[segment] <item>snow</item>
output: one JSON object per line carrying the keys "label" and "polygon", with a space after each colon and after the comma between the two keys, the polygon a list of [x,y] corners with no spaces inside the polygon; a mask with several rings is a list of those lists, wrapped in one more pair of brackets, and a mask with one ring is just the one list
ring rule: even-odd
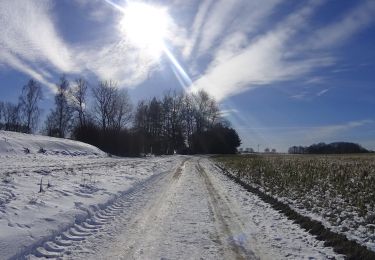
{"label": "snow", "polygon": [[255,195],[249,192],[226,177],[220,171],[214,164],[206,159],[201,162],[205,171],[211,173],[211,178],[213,185],[224,193],[234,214],[240,217],[242,225],[242,236],[252,241],[252,245],[255,251],[259,251],[257,255],[262,259],[343,259],[343,256],[335,254],[332,248],[324,247],[324,243],[302,229],[296,224],[274,209]]}
{"label": "snow", "polygon": [[4,157],[9,158],[9,156],[18,155],[22,155],[27,153],[27,149],[30,154],[35,154],[40,153],[41,148],[45,150],[44,154],[51,154],[58,155],[58,154],[75,156],[80,155],[106,155],[101,150],[93,146],[80,142],[64,139],[50,137],[38,135],[32,135],[0,130],[0,157]]}
{"label": "snow", "polygon": [[[22,254],[56,234],[98,210],[137,184],[156,174],[172,169],[179,159],[164,157],[141,159],[140,158],[130,159],[111,158],[95,147],[82,143],[64,139],[51,138],[43,136],[21,134],[10,132],[0,131],[0,259],[7,259],[17,254]],[[46,149],[45,153],[38,153],[40,147]],[[28,148],[31,152],[26,155],[23,148]],[[43,192],[39,192],[41,179]]]}
{"label": "snow", "polygon": [[[262,174],[243,174],[243,171],[236,167],[228,167],[229,172],[234,176],[241,176],[241,180],[255,188],[285,204],[301,215],[306,216],[321,223],[327,228],[336,233],[344,235],[350,240],[354,241],[366,247],[370,250],[375,251],[375,229],[373,224],[375,219],[375,211],[374,204],[369,197],[373,194],[371,190],[373,186],[370,179],[363,177],[362,172],[371,172],[374,168],[373,162],[374,157],[370,154],[364,155],[339,155],[312,157],[305,157],[306,160],[314,160],[314,164],[329,166],[331,173],[327,172],[328,175],[318,177],[320,184],[314,184],[308,188],[308,192],[301,186],[296,185],[295,187],[285,189],[282,185],[278,187],[282,181],[277,184],[278,177],[270,178],[264,175],[264,171],[258,171]],[[339,174],[333,178],[332,174],[339,172],[343,173],[345,168],[350,170],[346,174],[353,174],[350,180],[353,185],[344,189],[342,185],[337,185],[337,181],[343,177]],[[285,166],[278,168],[277,165],[282,158],[277,156],[266,158],[271,165],[275,164],[276,175],[282,178],[282,169],[288,171]],[[356,197],[361,199],[359,200],[365,202],[365,210],[360,207],[361,203],[356,201]],[[254,169],[248,166],[244,172],[254,173]],[[260,178],[253,176],[264,176]],[[295,169],[300,170],[299,166]],[[224,167],[226,165],[219,163]]]}
{"label": "snow", "polygon": [[[0,259],[16,258],[37,259],[43,258],[80,259],[230,259],[236,258],[257,259],[313,259],[342,258],[291,221],[254,195],[248,192],[225,176],[207,157],[171,156],[140,158],[110,158],[94,147],[74,141],[37,136],[30,136],[7,132],[0,132],[0,160]],[[46,153],[37,153],[41,146],[45,149]],[[41,179],[43,192],[39,192]],[[29,149],[30,153],[23,152],[25,147]]]}

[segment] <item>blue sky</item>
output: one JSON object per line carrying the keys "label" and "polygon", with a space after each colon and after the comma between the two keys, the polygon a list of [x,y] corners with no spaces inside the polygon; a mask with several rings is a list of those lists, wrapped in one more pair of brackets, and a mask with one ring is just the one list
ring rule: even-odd
{"label": "blue sky", "polygon": [[168,89],[179,89],[189,91],[205,89],[219,101],[225,115],[239,132],[245,147],[275,148],[285,152],[290,145],[307,145],[318,142],[349,141],[357,142],[370,149],[375,149],[375,0],[322,0],[304,1],[270,0],[165,0],[144,2],[163,12],[168,18],[168,32],[164,35],[164,51],[155,55],[129,40],[126,32],[122,26],[127,6],[137,1],[73,0],[10,0],[0,2],[0,77],[1,101],[16,101],[22,87],[30,77],[42,82],[45,92],[43,107],[46,113],[53,102],[54,84],[63,72],[72,80],[80,74],[93,84],[99,79],[111,79],[117,81],[122,88],[128,88],[134,101],[161,94]]}

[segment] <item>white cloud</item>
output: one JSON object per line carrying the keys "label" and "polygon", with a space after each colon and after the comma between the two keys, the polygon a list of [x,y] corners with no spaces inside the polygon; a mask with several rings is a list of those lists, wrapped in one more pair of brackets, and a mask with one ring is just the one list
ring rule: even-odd
{"label": "white cloud", "polygon": [[372,23],[375,19],[375,1],[369,0],[361,3],[355,8],[346,14],[339,20],[327,26],[325,26],[316,31],[308,41],[305,47],[315,49],[326,48],[338,45],[343,43],[357,33],[364,29]]}
{"label": "white cloud", "polygon": [[237,109],[225,109],[220,111],[220,116],[225,117],[227,117],[231,115],[235,114],[239,112]]}
{"label": "white cloud", "polygon": [[[278,0],[256,0],[252,1],[238,0],[219,0],[191,1],[173,0],[170,8],[192,8],[192,2],[199,5],[190,30],[171,24],[173,37],[169,38],[172,48],[183,46],[183,54],[190,62],[191,68],[198,68],[197,63],[202,54],[210,59],[202,76],[195,81],[192,89],[206,89],[218,99],[223,99],[250,89],[280,81],[295,79],[308,74],[315,69],[333,64],[335,60],[327,52],[306,53],[306,48],[320,49],[332,46],[346,39],[366,26],[373,20],[371,15],[375,9],[374,2],[366,1],[337,22],[319,30],[304,43],[297,42],[295,38],[306,25],[310,17],[322,1],[310,1],[281,21],[269,23],[268,19],[282,1]],[[53,80],[52,74],[59,73],[94,75],[102,79],[112,79],[118,81],[121,86],[133,87],[147,79],[152,72],[159,67],[159,61],[149,56],[143,51],[129,45],[113,24],[112,36],[100,38],[91,43],[85,42],[84,46],[67,42],[59,30],[59,24],[64,18],[54,8],[54,2],[47,0],[15,0],[0,2],[0,64],[19,70],[38,80],[53,89]],[[93,19],[98,23],[108,23],[107,15],[112,14],[110,22],[121,19],[121,14],[103,1],[97,0],[74,0],[78,7],[86,14],[82,19]],[[268,27],[272,24],[276,24],[273,29]],[[266,29],[267,33],[260,34]],[[190,35],[187,40],[188,30]]]}
{"label": "white cloud", "polygon": [[307,84],[322,84],[326,82],[326,78],[321,76],[315,76],[313,77],[312,77],[308,79],[303,83]]}
{"label": "white cloud", "polygon": [[294,99],[301,100],[311,100],[317,97],[320,97],[326,94],[330,89],[331,88],[328,88],[321,90],[317,92],[311,89],[307,88],[305,88],[305,89],[298,93],[294,94],[293,93],[290,97]]}
{"label": "white cloud", "polygon": [[197,41],[203,25],[208,12],[210,7],[213,3],[213,0],[203,0],[199,7],[198,11],[195,17],[191,31],[191,36],[187,43],[186,44],[183,50],[183,55],[188,59],[193,50],[195,46]]}
{"label": "white cloud", "polygon": [[[123,34],[116,30],[116,24],[113,25],[112,35],[97,39],[90,43],[84,41],[84,45],[67,43],[58,29],[59,18],[62,20],[67,18],[59,16],[58,10],[54,10],[53,2],[46,0],[13,0],[11,1],[0,1],[0,58],[0,63],[3,67],[18,70],[34,78],[51,89],[55,89],[54,80],[50,74],[63,73],[84,76],[94,75],[100,79],[109,79],[117,81],[120,86],[129,87],[135,86],[145,80],[154,69],[158,67],[158,60],[152,57],[142,50],[135,48],[128,43]],[[110,12],[113,14],[111,20],[121,19],[121,12],[113,13],[112,7],[100,1],[76,0],[77,6],[84,13],[88,15],[81,19],[96,19],[96,22],[107,22],[103,17]],[[173,31],[179,29],[172,24]],[[102,10],[97,12],[94,10]]]}
{"label": "white cloud", "polygon": [[324,89],[320,91],[315,95],[317,96],[321,96],[328,92],[329,90],[329,88],[325,89]]}
{"label": "white cloud", "polygon": [[127,43],[123,39],[118,42],[110,45],[109,44],[99,47],[93,47],[86,51],[84,50],[77,50],[77,56],[76,58],[78,63],[84,65],[84,71],[93,73],[100,79],[106,80],[110,79],[118,82],[120,86],[133,87],[147,79],[152,70],[158,66],[158,61],[151,57],[145,52],[139,51]]}
{"label": "white cloud", "polygon": [[305,99],[307,97],[308,93],[307,91],[303,91],[300,93],[298,93],[291,96],[290,97],[294,99],[301,100]]}
{"label": "white cloud", "polygon": [[204,54],[211,53],[219,46],[220,42],[224,42],[232,37],[232,34],[255,32],[264,21],[281,1],[282,0],[271,0],[267,1],[257,0],[252,1],[234,0],[221,0],[217,1],[209,0],[203,0],[200,4],[192,25],[190,32],[190,36],[183,50],[183,54],[186,59],[192,60]]}
{"label": "white cloud", "polygon": [[210,51],[221,42],[223,37],[227,39],[231,38],[233,33],[241,32],[247,34],[255,32],[257,29],[272,12],[277,5],[282,1],[280,0],[271,0],[267,1],[257,0],[252,1],[232,0],[221,0],[215,2],[205,16],[206,18],[199,35],[200,39],[198,50],[199,55],[207,54],[207,51]]}
{"label": "white cloud", "polygon": [[59,35],[53,23],[53,19],[50,14],[51,6],[50,2],[45,0],[35,1],[29,1],[16,0],[12,1],[0,1],[0,24],[2,25],[0,29],[0,45],[3,52],[7,52],[13,55],[21,57],[27,62],[33,63],[40,62],[48,62],[57,69],[61,71],[68,71],[75,67],[72,60],[72,56],[69,49]]}
{"label": "white cloud", "polygon": [[220,37],[225,27],[229,25],[232,18],[233,20],[233,15],[241,2],[237,0],[218,0],[220,1],[215,1],[215,3],[211,10],[208,13],[205,18],[205,22],[202,29],[202,33],[200,34],[201,40],[199,43],[199,53],[206,53],[212,46],[214,44],[218,37]]}
{"label": "white cloud", "polygon": [[[315,14],[324,1],[309,1],[283,20],[275,22],[276,26],[265,33],[261,34],[255,29],[264,25],[265,19],[277,6],[278,1],[265,2],[259,5],[261,12],[247,1],[240,2],[234,0],[226,2],[217,1],[214,8],[209,11],[210,14],[201,29],[198,40],[200,55],[205,53],[212,57],[203,73],[196,79],[191,88],[194,91],[198,89],[204,89],[220,100],[260,86],[270,85],[282,81],[301,79],[307,84],[320,83],[325,79],[318,75],[307,81],[303,79],[316,69],[334,65],[337,59],[330,53],[330,49],[341,44],[363,29],[370,25],[374,19],[375,7],[375,2],[370,0],[362,2],[335,22],[316,31],[305,41],[307,30],[311,28],[310,17]],[[251,7],[256,10],[255,14],[238,11],[247,9],[243,6]],[[302,93],[294,95],[295,98],[304,98],[308,93]],[[321,96],[327,92],[323,91],[315,96]],[[192,65],[193,69],[197,67],[196,63]],[[231,3],[231,7],[227,6]]]}
{"label": "white cloud", "polygon": [[3,53],[0,53],[0,64],[4,63],[9,66],[28,75],[46,86],[53,92],[56,90],[56,86],[47,79],[50,77],[48,73],[41,69],[36,69],[28,65],[24,62],[15,56],[11,54],[5,52],[1,52]]}
{"label": "white cloud", "polygon": [[55,86],[51,78],[51,74],[44,68],[49,67],[58,72],[72,72],[77,71],[73,58],[72,52],[60,36],[53,23],[54,19],[51,14],[52,7],[51,2],[46,0],[34,1],[15,0],[13,1],[0,1],[0,35],[0,61],[6,69],[10,67],[14,69],[22,72],[39,81],[53,91],[55,90]]}
{"label": "white cloud", "polygon": [[333,64],[333,59],[328,56],[323,56],[309,57],[305,55],[301,57],[301,53],[293,53],[293,45],[291,45],[291,40],[302,26],[304,26],[308,18],[319,4],[319,2],[315,1],[304,7],[297,12],[289,16],[273,30],[247,44],[244,35],[239,34],[228,41],[223,43],[222,48],[217,51],[215,57],[202,77],[198,79],[193,83],[192,90],[204,89],[214,96],[219,100],[232,96],[252,88],[270,84],[279,81],[289,80],[311,72],[314,68],[327,66]]}

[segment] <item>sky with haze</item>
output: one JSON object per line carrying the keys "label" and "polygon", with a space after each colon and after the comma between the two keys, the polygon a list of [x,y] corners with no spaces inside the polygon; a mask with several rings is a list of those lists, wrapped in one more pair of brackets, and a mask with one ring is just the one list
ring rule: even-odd
{"label": "sky with haze", "polygon": [[[65,73],[71,81],[81,75],[94,85],[98,80],[115,80],[119,87],[128,89],[133,101],[159,96],[169,89],[192,91],[204,89],[218,100],[225,116],[230,120],[242,139],[243,147],[275,148],[279,151],[285,151],[291,145],[308,145],[319,142],[350,141],[359,143],[366,148],[375,150],[375,0],[303,0],[299,1],[279,0],[159,0],[153,1],[109,0],[1,0],[0,8],[0,100],[16,102],[23,85],[32,77],[42,84],[45,98],[42,103],[45,116],[53,104],[53,92],[60,76]],[[164,15],[167,25],[160,51],[150,50],[129,38],[125,16],[132,12],[128,7],[135,2],[154,8]],[[154,24],[159,21],[148,18]]]}

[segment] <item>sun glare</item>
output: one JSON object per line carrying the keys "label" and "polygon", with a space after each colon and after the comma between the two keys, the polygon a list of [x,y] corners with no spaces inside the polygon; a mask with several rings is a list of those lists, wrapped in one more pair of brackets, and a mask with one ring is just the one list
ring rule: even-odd
{"label": "sun glare", "polygon": [[129,3],[124,9],[124,16],[120,23],[120,30],[124,33],[126,38],[134,45],[142,49],[149,51],[151,55],[160,56],[164,47],[164,40],[167,36],[169,24],[169,17],[166,9],[159,7],[143,3]]}

